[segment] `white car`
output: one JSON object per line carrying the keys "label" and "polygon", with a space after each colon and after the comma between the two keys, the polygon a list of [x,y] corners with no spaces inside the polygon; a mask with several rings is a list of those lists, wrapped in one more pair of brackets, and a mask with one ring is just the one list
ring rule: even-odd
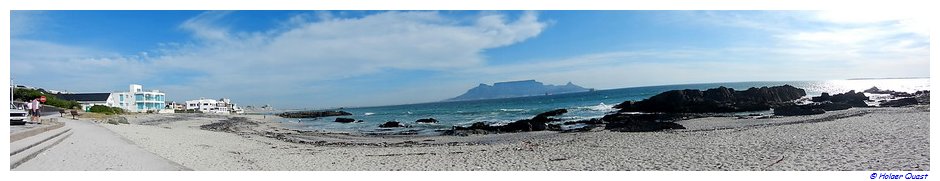
{"label": "white car", "polygon": [[15,104],[11,103],[10,106],[10,111],[11,125],[21,125],[26,124],[26,120],[30,118],[28,118],[28,113],[22,108],[21,107],[17,107]]}

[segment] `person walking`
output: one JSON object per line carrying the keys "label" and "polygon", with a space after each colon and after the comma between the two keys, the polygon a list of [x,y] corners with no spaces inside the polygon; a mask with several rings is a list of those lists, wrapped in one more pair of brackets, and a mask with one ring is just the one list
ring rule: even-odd
{"label": "person walking", "polygon": [[33,122],[34,118],[34,116],[32,100],[26,102],[25,107],[29,117],[29,121],[27,122]]}
{"label": "person walking", "polygon": [[32,114],[31,121],[34,123],[40,123],[41,104],[40,103],[38,100],[39,99],[34,99],[29,103],[30,107],[30,113]]}

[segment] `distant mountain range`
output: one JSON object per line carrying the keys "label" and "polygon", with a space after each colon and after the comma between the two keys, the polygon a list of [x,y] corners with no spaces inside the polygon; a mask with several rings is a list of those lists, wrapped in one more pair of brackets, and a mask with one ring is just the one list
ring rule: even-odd
{"label": "distant mountain range", "polygon": [[593,90],[576,85],[570,82],[564,85],[546,85],[540,82],[533,80],[525,80],[521,81],[499,82],[492,85],[482,84],[469,90],[465,93],[459,96],[445,100],[446,101],[476,100],[487,99],[493,99],[519,97],[534,96],[556,94],[580,92],[584,92]]}

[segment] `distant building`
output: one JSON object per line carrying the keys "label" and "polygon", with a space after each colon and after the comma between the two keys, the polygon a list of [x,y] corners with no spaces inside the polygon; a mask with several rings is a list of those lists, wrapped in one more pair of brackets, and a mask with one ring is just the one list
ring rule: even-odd
{"label": "distant building", "polygon": [[185,103],[180,103],[168,101],[167,100],[165,109],[175,110],[178,111],[182,111],[186,109],[186,107]]}
{"label": "distant building", "polygon": [[186,101],[185,104],[185,110],[197,110],[204,113],[223,114],[234,114],[243,113],[244,111],[229,99],[224,98],[217,100],[212,99],[200,98],[201,99]]}
{"label": "distant building", "polygon": [[92,106],[97,105],[102,105],[115,107],[113,102],[110,102],[112,93],[77,93],[75,94],[56,94],[56,98],[57,97],[61,99],[75,101],[81,104],[81,109],[85,111],[89,111]]}
{"label": "distant building", "polygon": [[172,112],[172,110],[165,109],[165,93],[160,92],[159,90],[143,91],[142,86],[135,84],[130,84],[128,92],[98,93],[85,93],[63,94],[57,94],[56,96],[63,99],[76,101],[82,104],[82,109],[88,112],[93,105],[102,105],[121,108],[129,112],[150,112],[163,113]]}

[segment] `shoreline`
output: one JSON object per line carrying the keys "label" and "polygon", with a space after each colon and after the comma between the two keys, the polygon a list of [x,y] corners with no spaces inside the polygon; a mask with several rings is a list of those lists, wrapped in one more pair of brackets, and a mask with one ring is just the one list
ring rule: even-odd
{"label": "shoreline", "polygon": [[[816,115],[783,117],[764,119],[740,119],[732,117],[708,117],[677,121],[688,129],[651,132],[614,132],[605,130],[565,133],[546,131],[460,136],[427,136],[423,135],[379,136],[293,130],[271,118],[264,120],[261,115],[190,115],[182,114],[126,116],[131,124],[114,125],[102,124],[107,128],[134,142],[147,150],[195,170],[929,170],[929,105],[899,108],[855,108]],[[218,122],[232,117],[247,117],[247,124],[231,126],[229,131],[204,131],[201,126]],[[881,144],[889,142],[904,144]]]}

